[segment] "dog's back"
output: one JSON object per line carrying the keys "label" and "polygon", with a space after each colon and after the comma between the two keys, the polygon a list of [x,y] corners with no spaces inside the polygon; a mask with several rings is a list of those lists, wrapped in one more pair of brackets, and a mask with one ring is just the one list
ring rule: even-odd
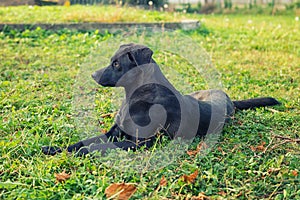
{"label": "dog's back", "polygon": [[189,95],[197,100],[198,100],[200,114],[200,118],[199,122],[197,136],[203,136],[214,133],[219,133],[222,129],[224,125],[230,118],[234,113],[234,106],[232,102],[226,93],[220,90],[201,90]]}

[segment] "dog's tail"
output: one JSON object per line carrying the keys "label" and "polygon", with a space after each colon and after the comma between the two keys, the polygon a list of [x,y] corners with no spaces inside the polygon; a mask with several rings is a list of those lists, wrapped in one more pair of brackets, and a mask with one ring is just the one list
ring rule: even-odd
{"label": "dog's tail", "polygon": [[270,97],[263,97],[261,98],[256,98],[244,100],[237,101],[233,101],[233,103],[236,108],[237,109],[241,110],[257,108],[257,107],[272,106],[282,104],[274,98]]}

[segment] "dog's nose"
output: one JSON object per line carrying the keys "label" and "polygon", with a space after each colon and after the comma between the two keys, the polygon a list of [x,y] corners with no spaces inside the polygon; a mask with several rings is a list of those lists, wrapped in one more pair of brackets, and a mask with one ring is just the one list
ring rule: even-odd
{"label": "dog's nose", "polygon": [[96,79],[96,72],[94,72],[91,76],[95,81]]}

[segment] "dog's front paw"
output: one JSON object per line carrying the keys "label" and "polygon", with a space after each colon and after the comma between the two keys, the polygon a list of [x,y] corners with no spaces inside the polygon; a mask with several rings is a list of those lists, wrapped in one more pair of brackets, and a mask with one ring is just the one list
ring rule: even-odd
{"label": "dog's front paw", "polygon": [[60,148],[56,147],[47,146],[43,146],[42,148],[42,152],[46,155],[50,155],[52,156],[58,153],[61,153],[62,151]]}
{"label": "dog's front paw", "polygon": [[81,157],[79,156],[84,156],[88,154],[89,152],[90,151],[86,148],[82,148],[78,150],[75,155]]}

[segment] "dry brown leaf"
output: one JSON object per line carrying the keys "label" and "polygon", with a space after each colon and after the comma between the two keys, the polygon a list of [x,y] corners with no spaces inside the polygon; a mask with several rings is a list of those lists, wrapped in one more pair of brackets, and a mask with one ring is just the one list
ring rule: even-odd
{"label": "dry brown leaf", "polygon": [[208,145],[203,141],[201,141],[197,146],[197,150],[199,150],[199,151],[203,149],[204,149],[204,150],[208,148]]}
{"label": "dry brown leaf", "polygon": [[242,121],[238,121],[237,122],[239,125],[243,125],[243,122]]}
{"label": "dry brown leaf", "polygon": [[116,112],[112,112],[114,113],[108,113],[100,115],[101,118],[111,118],[115,116]]}
{"label": "dry brown leaf", "polygon": [[243,192],[241,191],[235,196],[238,197],[239,197],[243,195]]}
{"label": "dry brown leaf", "polygon": [[250,148],[253,152],[256,151],[256,148],[252,146],[250,146]]}
{"label": "dry brown leaf", "polygon": [[218,194],[222,196],[226,196],[228,194],[224,191],[219,191]]}
{"label": "dry brown leaf", "polygon": [[196,150],[188,150],[187,153],[189,156],[194,156],[199,153],[202,149],[204,149],[208,148],[208,147],[204,141],[201,141],[197,146]]}
{"label": "dry brown leaf", "polygon": [[269,173],[267,174],[269,174],[280,171],[280,168],[269,168],[267,172]]}
{"label": "dry brown leaf", "polygon": [[197,150],[188,150],[187,153],[189,156],[194,156],[198,154],[200,152]]}
{"label": "dry brown leaf", "polygon": [[111,198],[121,200],[128,200],[134,193],[137,189],[135,185],[131,183],[113,183],[105,189],[105,193],[107,197],[107,198]]}
{"label": "dry brown leaf", "polygon": [[56,174],[56,172],[54,175],[56,179],[57,182],[63,182],[70,178],[70,174],[65,173],[65,171],[61,172],[63,173]]}
{"label": "dry brown leaf", "polygon": [[197,195],[199,196],[194,196],[189,199],[191,200],[207,200],[211,199],[207,196],[202,192]]}
{"label": "dry brown leaf", "polygon": [[189,175],[185,175],[181,176],[184,182],[189,183],[193,183],[197,177],[198,175],[198,170],[196,170],[191,174]]}
{"label": "dry brown leaf", "polygon": [[256,150],[259,151],[264,151],[265,149],[264,145],[267,143],[263,141],[260,145],[256,147]]}
{"label": "dry brown leaf", "polygon": [[256,147],[250,146],[250,149],[253,151],[264,151],[265,149],[264,145],[267,143],[263,141],[261,144]]}
{"label": "dry brown leaf", "polygon": [[225,155],[226,154],[221,147],[216,148],[223,154],[221,155]]}
{"label": "dry brown leaf", "polygon": [[298,172],[295,170],[293,170],[292,173],[292,175],[296,177],[297,175],[298,177]]}
{"label": "dry brown leaf", "polygon": [[162,176],[162,177],[159,184],[161,186],[166,186],[167,185],[167,181],[165,177],[166,176]]}

